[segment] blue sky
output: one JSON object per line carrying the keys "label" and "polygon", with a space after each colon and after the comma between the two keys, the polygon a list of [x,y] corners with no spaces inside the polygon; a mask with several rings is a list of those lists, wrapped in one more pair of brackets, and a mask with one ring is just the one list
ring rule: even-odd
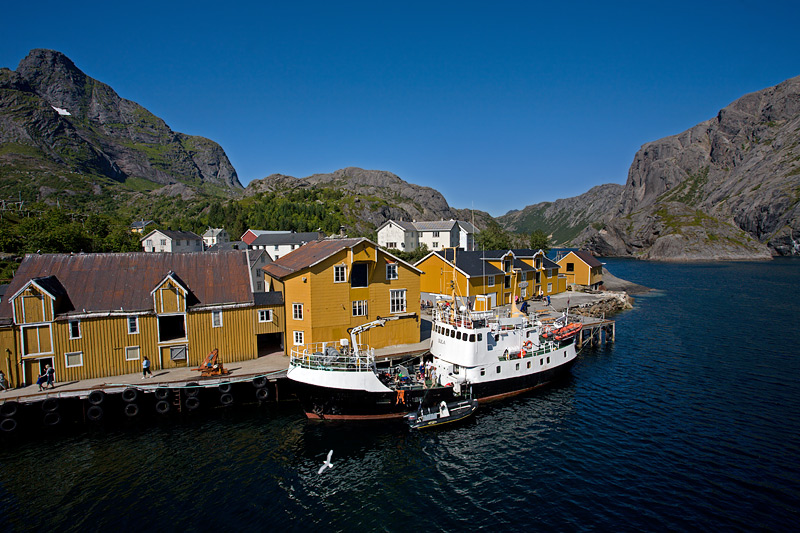
{"label": "blue sky", "polygon": [[0,34],[0,66],[14,68],[32,48],[51,48],[67,54],[81,70],[163,118],[173,130],[207,137],[222,145],[244,184],[274,173],[303,177],[350,166],[391,171],[407,181],[439,190],[453,207],[482,209],[496,216],[535,203],[574,196],[602,183],[624,183],[635,153],[642,144],[686,130],[743,95],[800,75],[800,2],[702,2],[663,3],[643,2],[258,2],[14,2],[2,8],[3,30]]}

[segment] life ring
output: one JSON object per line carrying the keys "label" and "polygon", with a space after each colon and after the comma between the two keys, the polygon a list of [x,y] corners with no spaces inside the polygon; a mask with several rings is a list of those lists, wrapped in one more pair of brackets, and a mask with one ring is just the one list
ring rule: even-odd
{"label": "life ring", "polygon": [[163,401],[168,399],[170,391],[170,389],[166,387],[160,387],[155,389],[155,396],[157,400]]}
{"label": "life ring", "polygon": [[157,402],[155,406],[156,411],[160,414],[165,414],[169,412],[170,410],[170,405],[167,401],[163,400],[162,400],[158,402]]}
{"label": "life ring", "polygon": [[0,407],[0,416],[5,417],[11,417],[15,416],[18,410],[19,403],[13,401],[5,401]]}
{"label": "life ring", "polygon": [[42,402],[41,407],[43,411],[48,412],[52,412],[57,410],[59,406],[58,400],[54,398],[47,398]]}
{"label": "life ring", "polygon": [[61,417],[59,413],[51,411],[45,414],[43,419],[43,423],[48,426],[54,426],[60,423]]}
{"label": "life ring", "polygon": [[523,345],[525,349],[529,350],[531,349],[533,345],[532,341],[528,340]]}
{"label": "life ring", "polygon": [[256,398],[261,401],[267,400],[269,396],[269,393],[267,388],[260,388],[256,390]]}
{"label": "life ring", "polygon": [[102,420],[104,414],[102,408],[98,405],[92,405],[87,409],[86,414],[87,418],[92,421],[95,422]]}
{"label": "life ring", "polygon": [[124,409],[125,415],[132,418],[133,417],[137,416],[139,413],[139,408],[137,404],[133,403],[129,403],[127,404],[126,404]]}
{"label": "life ring", "polygon": [[16,420],[12,418],[4,418],[0,423],[0,431],[8,433],[15,431],[17,424]]}
{"label": "life ring", "polygon": [[220,397],[220,403],[225,406],[227,406],[233,403],[233,397],[231,394],[227,393],[226,394],[222,394]]}
{"label": "life ring", "polygon": [[255,378],[252,381],[253,386],[257,388],[261,388],[267,385],[267,378],[263,376],[260,376]]}
{"label": "life ring", "polygon": [[96,390],[91,392],[88,396],[88,401],[93,405],[98,405],[102,404],[105,398],[105,392],[98,390]]}
{"label": "life ring", "polygon": [[131,387],[124,389],[122,395],[122,399],[126,402],[130,403],[136,400],[138,396],[138,389]]}
{"label": "life ring", "polygon": [[231,384],[227,382],[218,385],[218,390],[223,394],[231,392],[231,388],[232,388]]}
{"label": "life ring", "polygon": [[198,383],[196,383],[192,382],[187,384],[184,392],[187,397],[194,397],[198,395],[199,393],[199,387]]}
{"label": "life ring", "polygon": [[185,405],[187,409],[187,410],[191,411],[196,409],[200,406],[200,402],[199,398],[195,396],[190,396],[192,397],[188,397],[185,401]]}

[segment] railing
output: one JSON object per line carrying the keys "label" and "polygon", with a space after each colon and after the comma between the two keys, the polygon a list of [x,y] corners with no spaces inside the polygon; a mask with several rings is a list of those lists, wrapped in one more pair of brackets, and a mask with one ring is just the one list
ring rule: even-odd
{"label": "railing", "polygon": [[524,355],[520,356],[522,351],[512,353],[507,351],[505,353],[498,356],[499,361],[533,357],[546,355],[558,349],[555,343],[548,341],[538,347],[538,349],[530,351],[526,349]]}
{"label": "railing", "polygon": [[337,341],[328,343],[315,343],[293,347],[290,352],[290,365],[314,370],[372,372],[375,366],[374,361],[374,349],[367,346],[359,345],[357,351],[353,351],[351,346],[341,346]]}

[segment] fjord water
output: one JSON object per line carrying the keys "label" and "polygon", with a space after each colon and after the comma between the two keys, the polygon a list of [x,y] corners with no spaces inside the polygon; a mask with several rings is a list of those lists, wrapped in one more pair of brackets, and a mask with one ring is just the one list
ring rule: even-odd
{"label": "fjord water", "polygon": [[[800,376],[797,343],[800,259],[782,259],[761,263],[662,264],[607,259],[607,266],[614,275],[658,290],[636,298],[635,309],[617,315],[617,343],[584,350],[568,378],[546,390],[480,408],[471,421],[448,430],[412,434],[400,424],[335,424],[307,421],[294,404],[240,411],[224,411],[199,418],[6,442],[0,450],[0,530],[119,531],[229,530],[244,531],[397,531],[412,528],[442,531],[467,529],[556,531],[795,530],[800,520]],[[317,474],[331,448],[333,468]]]}

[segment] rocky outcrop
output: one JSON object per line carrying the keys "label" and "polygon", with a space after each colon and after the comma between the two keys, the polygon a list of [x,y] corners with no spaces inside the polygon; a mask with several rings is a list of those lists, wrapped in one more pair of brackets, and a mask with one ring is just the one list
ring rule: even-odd
{"label": "rocky outcrop", "polygon": [[294,177],[276,174],[251,182],[245,190],[245,195],[253,195],[262,192],[277,192],[299,188],[331,188],[345,192],[350,197],[350,201],[342,205],[349,216],[360,221],[362,225],[357,229],[362,231],[378,226],[388,220],[443,220],[456,219],[464,213],[450,208],[444,197],[435,189],[420,186],[406,182],[391,172],[348,167],[331,173],[314,175],[299,179]]}
{"label": "rocky outcrop", "polygon": [[507,230],[520,233],[530,233],[535,230],[547,231],[553,244],[558,245],[570,242],[588,225],[600,223],[608,213],[617,208],[624,186],[617,184],[605,184],[594,187],[580,196],[527,206],[521,210],[510,211],[496,220]]}
{"label": "rocky outcrop", "polygon": [[744,96],[719,112],[717,116],[680,134],[645,144],[636,154],[617,208],[606,214],[601,223],[585,230],[574,242],[600,255],[637,257],[662,260],[759,259],[800,253],[800,128],[800,76],[770,88]]}
{"label": "rocky outcrop", "polygon": [[3,147],[0,157],[16,168],[54,167],[63,174],[71,172],[106,177],[122,183],[131,178],[139,178],[163,185],[182,183],[201,189],[208,186],[233,192],[242,189],[235,170],[220,145],[202,137],[192,136],[172,131],[165,122],[134,102],[120,97],[111,87],[84,74],[69,58],[57,51],[36,49],[21,61],[16,71],[0,69],[0,141]]}

